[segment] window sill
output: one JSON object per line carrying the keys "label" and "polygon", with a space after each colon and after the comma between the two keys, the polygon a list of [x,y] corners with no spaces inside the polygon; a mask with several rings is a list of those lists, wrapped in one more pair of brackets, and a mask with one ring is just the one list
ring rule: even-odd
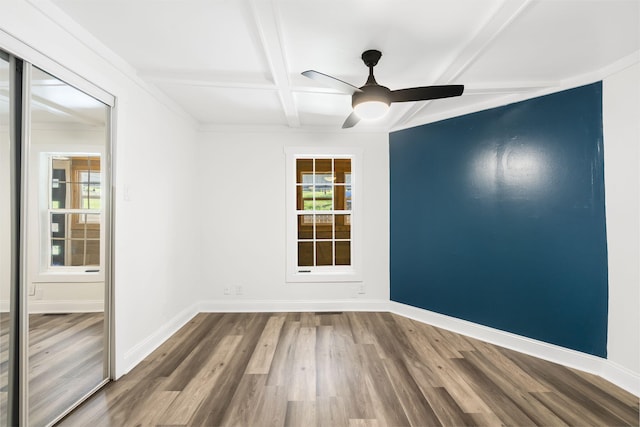
{"label": "window sill", "polygon": [[345,282],[363,282],[361,275],[355,272],[348,273],[342,272],[319,272],[299,273],[297,272],[293,273],[289,272],[286,279],[287,283],[322,283]]}
{"label": "window sill", "polygon": [[88,272],[83,269],[70,269],[72,270],[54,271],[45,271],[36,275],[32,281],[32,283],[58,283],[62,282],[75,283],[81,283],[104,282],[104,275],[101,269],[98,271],[94,271]]}

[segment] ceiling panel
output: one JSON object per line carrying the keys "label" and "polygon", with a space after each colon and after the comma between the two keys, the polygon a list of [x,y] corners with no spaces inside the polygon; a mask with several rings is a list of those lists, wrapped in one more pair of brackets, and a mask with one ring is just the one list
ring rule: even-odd
{"label": "ceiling panel", "polygon": [[392,2],[358,1],[306,1],[286,1],[278,3],[278,11],[281,17],[284,46],[290,70],[298,73],[308,69],[314,69],[337,77],[359,87],[365,83],[368,71],[359,56],[364,50],[374,48],[382,51],[383,55],[375,71],[378,82],[394,89],[404,87],[432,84],[463,47],[489,18],[501,2],[468,0],[450,1],[396,1]]}
{"label": "ceiling panel", "polygon": [[281,126],[287,123],[285,119],[277,92],[273,90],[262,90],[231,88],[188,86],[164,83],[159,85],[159,88],[176,101],[186,111],[201,123],[227,125],[237,125],[249,123],[257,125],[266,125],[271,124]]}
{"label": "ceiling panel", "polygon": [[317,126],[324,125],[339,128],[351,111],[351,100],[348,95],[333,93],[311,93],[299,92],[294,94],[294,100],[298,109],[302,125]]}
{"label": "ceiling panel", "polygon": [[606,0],[602,1],[537,1],[512,25],[505,29],[483,54],[475,62],[462,77],[472,82],[538,81],[561,81],[582,74],[595,71],[640,49],[640,4],[637,0],[629,1]]}
{"label": "ceiling panel", "polygon": [[163,0],[55,0],[54,3],[139,70],[176,69],[197,70],[206,69],[228,72],[264,73],[266,68],[263,54],[258,43],[249,8],[244,1],[222,0],[203,1],[199,0],[172,1]]}
{"label": "ceiling panel", "polygon": [[34,126],[50,125],[54,124],[59,125],[96,128],[103,129],[107,122],[109,110],[106,105],[87,94],[35,67],[31,71],[30,84],[30,119]]}

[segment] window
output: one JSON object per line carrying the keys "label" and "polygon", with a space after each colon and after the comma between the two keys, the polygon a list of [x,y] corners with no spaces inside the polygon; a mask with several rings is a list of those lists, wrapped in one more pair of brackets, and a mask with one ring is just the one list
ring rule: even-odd
{"label": "window", "polygon": [[292,150],[288,155],[288,198],[288,281],[360,281],[358,270],[358,242],[357,197],[356,176],[358,160],[354,153],[346,153],[342,149],[337,152],[300,150]]}
{"label": "window", "polygon": [[100,263],[100,230],[102,198],[101,190],[100,155],[88,155],[67,157],[52,155],[49,159],[49,174],[50,178],[49,205],[48,214],[50,219],[49,242],[50,252],[49,267],[80,267],[93,266],[98,267]]}

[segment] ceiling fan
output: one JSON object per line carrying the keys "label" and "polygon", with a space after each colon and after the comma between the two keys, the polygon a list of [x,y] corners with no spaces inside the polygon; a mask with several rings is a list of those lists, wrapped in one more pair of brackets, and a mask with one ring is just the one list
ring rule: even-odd
{"label": "ceiling fan", "polygon": [[329,75],[313,70],[303,71],[302,75],[321,82],[326,85],[352,96],[352,103],[353,111],[343,123],[342,128],[350,128],[356,125],[361,119],[370,120],[382,117],[387,111],[391,102],[404,102],[430,100],[463,95],[464,85],[449,85],[429,86],[392,90],[377,83],[373,74],[373,69],[383,54],[377,50],[368,50],[363,52],[361,57],[364,63],[369,69],[369,75],[365,85],[359,88]]}

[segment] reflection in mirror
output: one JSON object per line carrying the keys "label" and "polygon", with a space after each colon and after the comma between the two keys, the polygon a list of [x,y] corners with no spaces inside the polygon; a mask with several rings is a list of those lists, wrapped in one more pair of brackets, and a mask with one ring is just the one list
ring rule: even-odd
{"label": "reflection in mirror", "polygon": [[9,340],[11,268],[11,218],[10,175],[11,168],[10,157],[9,101],[9,63],[0,55],[0,198],[0,426],[7,426],[8,407],[7,409],[8,398]]}
{"label": "reflection in mirror", "polygon": [[39,69],[33,67],[31,81],[31,120],[27,195],[28,199],[27,226],[27,270],[29,329],[29,425],[49,425],[106,379],[107,331],[105,317],[105,225],[107,201],[105,163],[108,139],[108,107],[95,99]]}
{"label": "reflection in mirror", "polygon": [[100,221],[101,199],[100,160],[99,154],[92,156],[50,156],[49,169],[50,185],[48,195],[50,218],[50,256],[49,267],[53,268],[59,266],[93,266],[99,269],[100,263]]}

